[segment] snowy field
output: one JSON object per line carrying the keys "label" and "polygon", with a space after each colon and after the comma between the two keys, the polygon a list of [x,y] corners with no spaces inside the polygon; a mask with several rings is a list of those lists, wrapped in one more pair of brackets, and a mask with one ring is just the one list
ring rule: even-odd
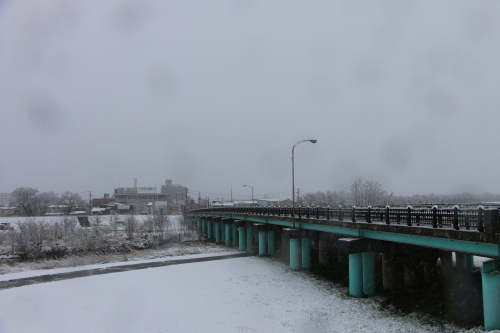
{"label": "snowy field", "polygon": [[[344,288],[317,279],[308,272],[293,272],[284,264],[267,258],[248,257],[177,265],[74,279],[15,288],[0,291],[0,333],[21,332],[207,332],[470,332],[482,332],[481,328],[466,330],[447,324],[438,324],[415,315],[403,316],[384,309],[374,299],[358,299],[350,297]],[[2,276],[2,280],[20,277],[19,273]],[[23,277],[30,275],[24,271]]]}

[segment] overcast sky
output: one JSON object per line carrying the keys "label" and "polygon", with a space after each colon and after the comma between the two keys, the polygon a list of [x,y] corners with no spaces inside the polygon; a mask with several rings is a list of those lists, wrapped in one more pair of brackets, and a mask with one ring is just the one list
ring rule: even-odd
{"label": "overcast sky", "polygon": [[316,145],[306,141],[295,148],[295,182],[301,193],[331,190],[348,190],[353,176],[379,181],[387,191],[400,195],[500,192],[500,1],[455,1],[360,1],[289,1],[39,0],[4,0],[0,4],[0,192],[10,192],[20,186],[36,187],[41,191],[91,191],[99,197],[119,186],[133,186],[136,177],[140,186],[161,186],[167,178],[210,197],[230,197],[231,187],[235,198],[249,198],[252,191],[243,184],[254,186],[254,197],[291,197],[291,151],[294,144],[303,139],[318,139]]}

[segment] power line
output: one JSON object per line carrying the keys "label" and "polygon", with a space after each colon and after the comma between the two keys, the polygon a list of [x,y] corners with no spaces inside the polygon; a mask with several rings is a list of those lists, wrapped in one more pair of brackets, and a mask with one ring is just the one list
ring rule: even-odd
{"label": "power line", "polygon": [[[248,199],[248,194],[242,195],[226,194],[210,192],[199,191],[193,190],[188,190],[188,193],[193,197],[199,197],[202,195],[205,197],[210,197],[225,200],[231,200],[229,201],[237,200],[235,201]],[[291,191],[282,191],[284,192],[279,192],[268,194],[254,195],[254,198],[261,199],[272,199],[279,200],[288,199],[291,194]]]}
{"label": "power line", "polygon": [[[224,193],[218,193],[205,191],[201,191],[196,189],[188,189],[188,192],[195,193],[201,193],[206,195],[217,196],[230,196],[230,194]],[[271,196],[283,194],[287,194],[291,193],[291,189],[286,191],[271,193],[260,194],[262,195],[260,196]],[[247,195],[236,195],[239,196],[244,197]]]}

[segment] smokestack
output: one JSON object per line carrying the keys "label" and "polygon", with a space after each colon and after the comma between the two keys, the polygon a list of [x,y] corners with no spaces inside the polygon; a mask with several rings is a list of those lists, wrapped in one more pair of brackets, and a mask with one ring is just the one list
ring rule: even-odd
{"label": "smokestack", "polygon": [[137,178],[134,178],[134,188],[137,188]]}

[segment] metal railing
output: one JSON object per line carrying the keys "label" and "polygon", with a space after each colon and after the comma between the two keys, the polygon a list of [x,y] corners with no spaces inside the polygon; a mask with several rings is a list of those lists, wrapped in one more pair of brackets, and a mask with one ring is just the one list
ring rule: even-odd
{"label": "metal railing", "polygon": [[[295,216],[299,219],[310,219],[334,221],[373,223],[392,225],[402,225],[416,227],[445,228],[456,230],[472,230],[484,232],[484,208],[480,207],[476,208],[460,208],[456,206],[452,208],[440,208],[436,206],[423,208],[403,207],[335,207],[295,207]],[[287,217],[291,218],[291,207],[268,207],[254,206],[236,207],[216,207],[194,210],[190,212],[197,213],[205,213],[225,215],[249,215],[273,217]]]}

